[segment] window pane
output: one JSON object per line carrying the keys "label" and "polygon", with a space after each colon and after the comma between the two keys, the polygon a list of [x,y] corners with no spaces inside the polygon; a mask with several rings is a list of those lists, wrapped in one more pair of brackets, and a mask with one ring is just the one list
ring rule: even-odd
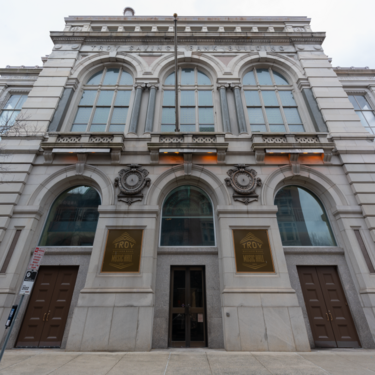
{"label": "window pane", "polygon": [[211,125],[200,125],[199,130],[201,132],[214,132],[215,130],[214,128],[214,124],[209,124]]}
{"label": "window pane", "polygon": [[172,191],[168,196],[164,204],[163,209],[161,236],[161,246],[215,246],[213,218],[213,212],[211,202],[204,191],[194,186],[181,186]]}
{"label": "window pane", "polygon": [[94,103],[95,98],[97,93],[97,91],[89,90],[85,90],[83,93],[81,100],[79,104],[80,105],[87,105],[92,106]]}
{"label": "window pane", "polygon": [[18,102],[21,96],[22,95],[12,95],[7,102],[4,108],[5,109],[15,109]]}
{"label": "window pane", "polygon": [[195,84],[194,69],[182,69],[181,74],[181,84],[184,85],[193,85]]}
{"label": "window pane", "polygon": [[323,207],[318,198],[308,191],[296,186],[288,186],[281,189],[277,194],[275,199],[275,203],[278,207],[277,218],[283,246],[336,246],[335,241],[329,223],[328,218]]}
{"label": "window pane", "polygon": [[195,132],[196,130],[196,129],[195,125],[187,125],[181,124],[180,126],[180,130],[183,132]]}
{"label": "window pane", "polygon": [[261,85],[273,85],[270,74],[268,70],[269,69],[256,69],[257,74],[259,83]]}
{"label": "window pane", "polygon": [[114,91],[107,91],[105,90],[100,92],[99,98],[97,102],[97,106],[107,105],[107,106],[112,104],[113,94],[114,96]]}
{"label": "window pane", "polygon": [[97,191],[90,187],[84,186],[80,186],[69,190],[60,195],[53,204],[43,231],[40,243],[41,246],[92,246],[94,239],[99,215],[97,207],[101,204],[101,200]]}
{"label": "window pane", "polygon": [[278,85],[289,85],[288,81],[279,73],[275,71],[272,71],[274,76],[275,83]]}
{"label": "window pane", "polygon": [[276,93],[273,91],[262,91],[263,103],[264,101],[265,106],[279,106],[279,104],[277,100]]}
{"label": "window pane", "polygon": [[13,126],[20,112],[20,110],[15,110],[10,113],[12,113],[9,120],[7,125],[9,126]]}
{"label": "window pane", "polygon": [[256,81],[255,80],[254,71],[250,71],[244,76],[243,83],[245,85],[257,85]]}
{"label": "window pane", "polygon": [[283,125],[269,125],[270,127],[270,131],[273,132],[285,132],[285,126]]}
{"label": "window pane", "polygon": [[250,123],[251,124],[265,124],[265,123],[262,110],[261,108],[248,108],[248,112]]}
{"label": "window pane", "polygon": [[110,125],[109,130],[109,132],[116,132],[123,133],[125,128],[125,125]]}
{"label": "window pane", "polygon": [[259,96],[259,92],[257,91],[245,91],[245,97],[247,106],[261,106],[260,98]]}
{"label": "window pane", "polygon": [[102,124],[101,125],[93,124],[92,124],[90,128],[90,131],[93,132],[105,132],[106,125]]}
{"label": "window pane", "polygon": [[201,106],[211,106],[213,105],[212,96],[212,92],[210,91],[198,91],[198,105]]}
{"label": "window pane", "polygon": [[120,90],[122,91],[118,91],[116,97],[115,102],[115,106],[128,106],[130,101],[131,91],[126,91]]}
{"label": "window pane", "polygon": [[128,110],[128,108],[114,108],[112,115],[111,122],[111,124],[125,124]]}
{"label": "window pane", "polygon": [[11,126],[11,122],[10,120],[12,116],[13,112],[14,111],[3,111],[0,116],[0,126]]}
{"label": "window pane", "polygon": [[366,111],[362,112],[367,121],[371,127],[375,127],[375,117],[373,113],[369,111]]}
{"label": "window pane", "polygon": [[181,108],[180,115],[180,120],[181,124],[195,124],[196,120],[195,119],[195,108]]}
{"label": "window pane", "polygon": [[103,85],[116,85],[118,78],[119,73],[119,69],[115,68],[109,68],[111,69],[107,69],[103,83]]}
{"label": "window pane", "polygon": [[175,124],[175,108],[163,108],[162,111],[162,124]]}
{"label": "window pane", "polygon": [[27,99],[28,96],[26,95],[21,95],[21,97],[17,104],[16,109],[21,109],[23,105]]}
{"label": "window pane", "polygon": [[175,74],[174,72],[168,76],[165,81],[165,85],[174,85],[175,83]]}
{"label": "window pane", "polygon": [[370,110],[372,109],[364,96],[355,96],[355,99],[356,97],[358,103],[359,103],[360,108],[364,110]]}
{"label": "window pane", "polygon": [[89,120],[92,108],[90,107],[88,108],[79,108],[74,122],[76,124],[87,124]]}
{"label": "window pane", "polygon": [[95,124],[106,124],[108,119],[108,116],[110,111],[110,107],[106,107],[102,108],[96,108],[94,116],[92,123]]}
{"label": "window pane", "polygon": [[198,70],[197,76],[198,74],[198,85],[211,85],[211,81],[207,75],[199,71]]}
{"label": "window pane", "polygon": [[175,125],[162,125],[161,127],[161,131],[164,132],[174,132],[175,130]]}
{"label": "window pane", "polygon": [[359,105],[358,105],[357,101],[356,101],[354,96],[349,95],[348,97],[354,108],[355,109],[360,109]]}
{"label": "window pane", "polygon": [[184,106],[195,106],[195,91],[181,91],[181,105]]}
{"label": "window pane", "polygon": [[366,120],[361,111],[356,111],[357,116],[358,115],[363,126],[368,127],[369,125]]}
{"label": "window pane", "polygon": [[302,124],[298,111],[296,108],[284,108],[284,111],[286,118],[288,124]]}
{"label": "window pane", "polygon": [[87,85],[99,85],[101,81],[103,71],[100,71],[96,73],[88,80]]}
{"label": "window pane", "polygon": [[293,96],[292,91],[279,91],[279,95],[283,106],[297,106]]}
{"label": "window pane", "polygon": [[268,119],[269,124],[283,124],[283,120],[279,108],[266,108],[267,119]]}
{"label": "window pane", "polygon": [[199,108],[199,113],[198,111],[199,117],[199,124],[212,124],[214,123],[213,108]]}
{"label": "window pane", "polygon": [[133,84],[133,80],[132,75],[125,71],[122,71],[120,80],[119,85],[131,85]]}
{"label": "window pane", "polygon": [[291,132],[303,132],[305,131],[303,125],[289,125],[289,128]]}
{"label": "window pane", "polygon": [[267,130],[265,125],[251,125],[251,131],[254,132],[266,132]]}
{"label": "window pane", "polygon": [[71,132],[85,132],[86,130],[87,125],[80,125],[74,124],[72,127]]}
{"label": "window pane", "polygon": [[175,104],[175,91],[164,91],[163,98],[163,105],[166,106],[174,106]]}

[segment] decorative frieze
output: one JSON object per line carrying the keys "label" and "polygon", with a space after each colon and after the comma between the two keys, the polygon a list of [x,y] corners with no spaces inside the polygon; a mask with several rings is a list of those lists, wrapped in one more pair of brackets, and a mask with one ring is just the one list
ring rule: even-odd
{"label": "decorative frieze", "polygon": [[319,141],[318,137],[314,136],[296,136],[295,138],[297,143],[301,143],[305,144],[307,143],[311,144],[312,143],[319,143]]}
{"label": "decorative frieze", "polygon": [[195,143],[216,143],[216,136],[193,136],[192,140],[194,144]]}
{"label": "decorative frieze", "polygon": [[264,141],[262,142],[273,144],[286,143],[286,139],[285,136],[263,136],[262,140]]}
{"label": "decorative frieze", "polygon": [[159,141],[161,143],[183,143],[184,139],[183,136],[160,136]]}

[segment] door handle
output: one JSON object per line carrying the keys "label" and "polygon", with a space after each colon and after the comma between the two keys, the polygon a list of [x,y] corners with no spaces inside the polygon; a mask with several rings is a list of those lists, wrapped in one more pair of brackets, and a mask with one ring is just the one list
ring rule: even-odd
{"label": "door handle", "polygon": [[333,319],[332,315],[330,311],[328,311],[328,312],[330,316],[332,322],[333,320]]}
{"label": "door handle", "polygon": [[47,313],[44,313],[43,320],[44,323],[46,316]]}
{"label": "door handle", "polygon": [[329,321],[330,320],[327,312],[326,311],[327,321]]}
{"label": "door handle", "polygon": [[48,322],[48,318],[50,314],[50,310],[47,315],[46,321]]}

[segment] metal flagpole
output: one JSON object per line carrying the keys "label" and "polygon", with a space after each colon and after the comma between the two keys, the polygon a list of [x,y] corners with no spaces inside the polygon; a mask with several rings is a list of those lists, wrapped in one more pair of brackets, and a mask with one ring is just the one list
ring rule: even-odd
{"label": "metal flagpole", "polygon": [[177,13],[174,13],[174,39],[175,59],[175,116],[176,126],[175,130],[176,132],[180,132],[179,116],[178,93],[178,73],[177,52]]}

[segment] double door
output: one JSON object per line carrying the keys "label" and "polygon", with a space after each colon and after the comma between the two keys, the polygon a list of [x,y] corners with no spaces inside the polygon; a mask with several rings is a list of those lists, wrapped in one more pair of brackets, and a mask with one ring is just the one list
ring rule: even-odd
{"label": "double door", "polygon": [[62,266],[42,266],[39,271],[35,284],[33,288],[17,341],[16,347],[60,347],[62,340],[76,280],[78,271],[78,267]]}
{"label": "double door", "polygon": [[337,271],[336,267],[331,266],[321,267],[298,267],[298,272],[312,332],[316,347],[321,347],[332,348],[336,347],[347,348],[356,348],[360,347],[360,343],[342,286]]}
{"label": "double door", "polygon": [[169,347],[206,347],[206,323],[205,282],[204,267],[192,267],[172,267],[171,272],[170,314],[169,321]]}

